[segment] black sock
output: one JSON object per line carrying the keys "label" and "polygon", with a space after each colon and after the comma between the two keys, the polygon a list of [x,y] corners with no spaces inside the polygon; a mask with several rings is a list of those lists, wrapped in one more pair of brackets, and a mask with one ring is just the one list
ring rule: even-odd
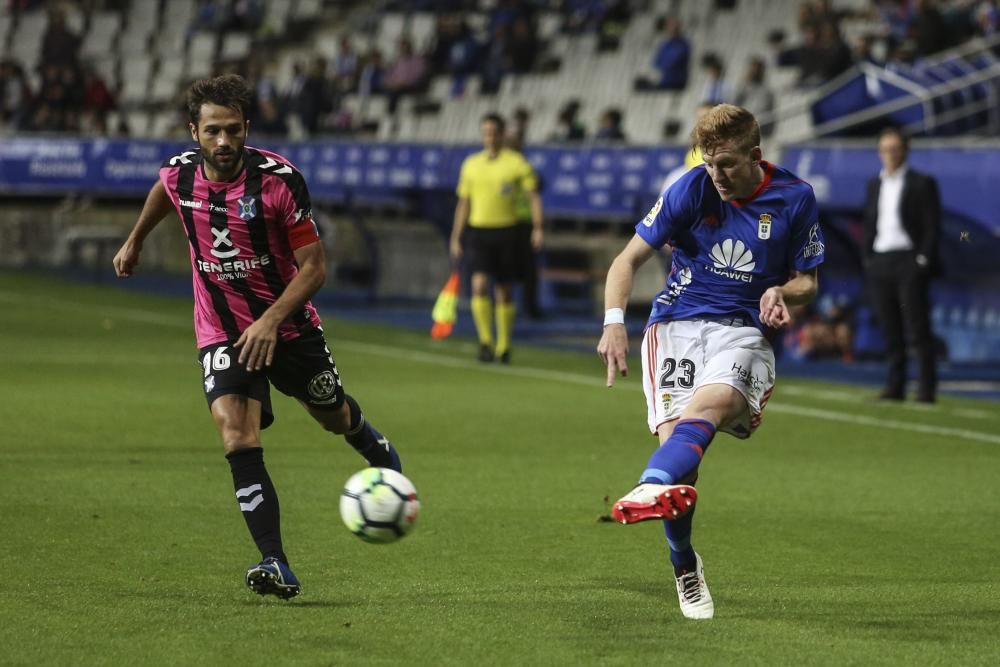
{"label": "black sock", "polygon": [[386,439],[368,423],[355,399],[348,394],[345,398],[350,410],[350,426],[345,436],[346,441],[374,467],[392,468],[396,470],[400,469],[398,457]]}
{"label": "black sock", "polygon": [[262,447],[255,447],[237,450],[226,455],[231,467],[238,502],[251,535],[264,558],[275,556],[287,565],[288,561],[283,550],[280,529],[280,514],[278,497],[264,464]]}

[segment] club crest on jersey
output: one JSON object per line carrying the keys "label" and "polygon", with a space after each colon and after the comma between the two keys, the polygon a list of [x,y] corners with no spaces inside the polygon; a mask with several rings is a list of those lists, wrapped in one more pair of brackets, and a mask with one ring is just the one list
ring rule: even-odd
{"label": "club crest on jersey", "polygon": [[658,199],[644,219],[643,224],[648,227],[651,227],[662,207],[663,203],[663,198],[661,195]]}
{"label": "club crest on jersey", "polygon": [[772,222],[772,216],[767,213],[762,213],[759,218],[757,235],[759,239],[765,240],[770,239]]}
{"label": "club crest on jersey", "polygon": [[337,387],[340,383],[339,375],[335,371],[325,370],[313,377],[308,384],[308,393],[316,402],[327,402],[335,396],[335,392]]}
{"label": "club crest on jersey", "polygon": [[238,199],[239,211],[239,217],[244,220],[247,221],[255,217],[257,214],[255,203],[255,198],[251,196],[243,197]]}

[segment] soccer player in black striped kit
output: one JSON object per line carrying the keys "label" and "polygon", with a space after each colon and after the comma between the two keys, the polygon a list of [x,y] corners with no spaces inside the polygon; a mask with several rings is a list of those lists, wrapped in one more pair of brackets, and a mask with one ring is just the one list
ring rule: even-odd
{"label": "soccer player in black striped kit", "polygon": [[198,147],[166,160],[130,235],[113,260],[118,277],[128,277],[138,263],[144,239],[173,207],[180,217],[190,244],[195,304],[194,316],[204,392],[230,464],[238,503],[263,560],[247,570],[245,580],[251,591],[288,599],[300,593],[300,585],[289,566],[281,538],[278,497],[264,464],[260,432],[274,422],[268,388],[273,384],[280,392],[296,398],[324,429],[343,436],[373,466],[402,470],[396,450],[365,418],[357,402],[345,391],[311,299],[325,281],[325,257],[312,216],[309,192],[302,174],[280,155],[246,146],[252,90],[244,79],[232,74],[199,81],[190,88],[187,99],[191,134]]}

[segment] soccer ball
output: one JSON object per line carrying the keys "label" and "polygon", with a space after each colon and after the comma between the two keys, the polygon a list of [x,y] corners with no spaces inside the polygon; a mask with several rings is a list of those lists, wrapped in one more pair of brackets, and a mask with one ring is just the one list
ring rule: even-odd
{"label": "soccer ball", "polygon": [[419,513],[420,505],[415,487],[405,476],[393,470],[384,468],[367,468],[353,475],[346,483],[340,499],[340,511],[343,522],[349,530],[363,540],[375,543],[387,543],[395,541],[407,534],[412,528]]}

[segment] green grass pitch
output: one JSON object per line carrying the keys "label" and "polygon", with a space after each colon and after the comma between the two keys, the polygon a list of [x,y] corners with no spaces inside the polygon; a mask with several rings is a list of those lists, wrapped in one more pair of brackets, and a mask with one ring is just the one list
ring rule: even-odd
{"label": "green grass pitch", "polygon": [[873,403],[871,390],[781,377],[760,432],[749,442],[718,436],[703,464],[694,542],[703,557],[717,612],[712,622],[685,621],[678,610],[660,525],[601,523],[607,500],[628,491],[656,442],[645,432],[643,398],[635,376],[608,391],[597,355],[520,346],[511,368],[478,365],[471,340],[433,342],[423,333],[344,322],[327,313],[327,332],[347,388],[398,447],[422,498],[423,512],[413,535],[391,546],[364,544],[344,530],[336,507],[341,485],[363,462],[338,438],[323,433],[291,399],[275,396],[276,424],[264,433],[265,457],[281,498],[284,537],[304,593],[292,602],[258,598],[242,585],[243,569],[259,559],[235,504],[229,471],[202,396],[191,328],[191,302],[10,273],[0,274],[0,513],[4,540],[0,594],[0,665],[342,665],[365,664],[462,665],[872,665],[995,665],[1000,663],[1000,417],[996,404],[948,397],[931,409]]}

